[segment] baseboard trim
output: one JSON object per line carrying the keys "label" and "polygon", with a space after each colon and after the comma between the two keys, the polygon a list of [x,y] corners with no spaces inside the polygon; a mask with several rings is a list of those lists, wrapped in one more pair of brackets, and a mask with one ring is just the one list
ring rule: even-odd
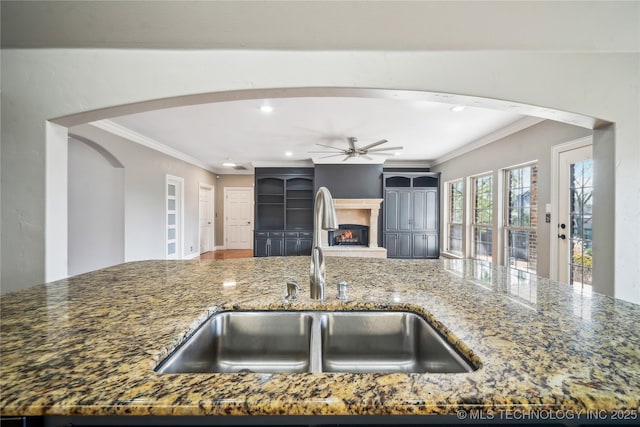
{"label": "baseboard trim", "polygon": [[194,259],[199,257],[201,255],[197,253],[192,253],[194,254],[191,254],[183,256],[183,259],[186,260]]}

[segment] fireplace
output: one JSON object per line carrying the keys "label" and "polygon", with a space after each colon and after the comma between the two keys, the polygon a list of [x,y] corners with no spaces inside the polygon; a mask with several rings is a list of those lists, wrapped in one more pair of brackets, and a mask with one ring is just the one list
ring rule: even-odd
{"label": "fireplace", "polygon": [[[334,199],[338,222],[340,229],[333,231],[330,237],[327,230],[321,230],[321,243],[325,256],[354,257],[387,258],[387,250],[383,247],[378,247],[378,226],[379,212],[383,199]],[[340,244],[336,244],[336,236],[340,236]],[[344,232],[348,230],[351,234],[350,238],[348,233]]]}
{"label": "fireplace", "polygon": [[369,227],[365,225],[353,224],[340,224],[339,229],[328,233],[329,242],[329,246],[342,245],[358,245],[369,246]]}

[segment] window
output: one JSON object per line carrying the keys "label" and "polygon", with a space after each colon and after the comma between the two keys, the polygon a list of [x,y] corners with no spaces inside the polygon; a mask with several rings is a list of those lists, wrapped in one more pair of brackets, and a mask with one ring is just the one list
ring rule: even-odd
{"label": "window", "polygon": [[493,182],[492,175],[488,175],[478,176],[471,179],[473,195],[471,222],[471,257],[491,262],[493,259],[493,201],[492,190]]}
{"label": "window", "polygon": [[447,184],[448,192],[447,233],[447,251],[454,254],[463,255],[463,218],[464,208],[463,185],[463,180],[458,181],[451,182]]}
{"label": "window", "polygon": [[537,169],[536,164],[505,170],[505,180],[506,186],[504,220],[505,228],[505,265],[536,274],[537,249],[537,238],[536,234],[537,220]]}

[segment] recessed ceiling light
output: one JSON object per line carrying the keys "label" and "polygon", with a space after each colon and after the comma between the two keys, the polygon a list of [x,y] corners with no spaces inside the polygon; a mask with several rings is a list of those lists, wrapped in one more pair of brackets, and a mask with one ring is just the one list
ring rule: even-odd
{"label": "recessed ceiling light", "polygon": [[289,157],[293,155],[294,154],[290,151],[286,151],[285,153],[286,154],[284,155]]}
{"label": "recessed ceiling light", "polygon": [[267,104],[260,106],[260,111],[264,112],[265,113],[269,113],[273,111],[273,107],[270,105],[265,105]]}
{"label": "recessed ceiling light", "polygon": [[454,112],[460,112],[464,110],[465,108],[466,107],[462,105],[459,105],[452,107],[450,110]]}
{"label": "recessed ceiling light", "polygon": [[236,165],[236,163],[230,162],[225,162],[224,161],[223,166],[228,167],[235,167]]}

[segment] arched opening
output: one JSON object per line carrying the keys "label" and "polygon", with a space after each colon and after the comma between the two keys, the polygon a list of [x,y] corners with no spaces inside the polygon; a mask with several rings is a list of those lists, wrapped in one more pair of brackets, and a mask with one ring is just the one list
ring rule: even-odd
{"label": "arched opening", "polygon": [[[576,113],[557,110],[503,100],[462,95],[410,90],[371,89],[332,87],[305,87],[301,88],[256,89],[216,92],[160,99],[96,110],[59,118],[53,121],[59,124],[69,126],[125,115],[165,108],[211,103],[221,103],[232,101],[258,99],[319,97],[344,97],[389,99],[409,102],[426,101],[486,108],[516,113],[594,130],[594,147],[596,159],[601,158],[600,170],[606,170],[610,165],[614,148],[611,123],[601,119]],[[601,261],[593,275],[602,277],[593,281],[612,287],[598,290],[604,293],[613,294],[613,249],[614,245],[612,229],[614,220],[613,205],[610,199],[607,203],[598,203],[600,211],[594,220],[596,224],[594,234],[599,234],[602,251]],[[609,174],[601,174],[602,179],[598,183],[602,197],[610,197],[614,194],[613,179]]]}

